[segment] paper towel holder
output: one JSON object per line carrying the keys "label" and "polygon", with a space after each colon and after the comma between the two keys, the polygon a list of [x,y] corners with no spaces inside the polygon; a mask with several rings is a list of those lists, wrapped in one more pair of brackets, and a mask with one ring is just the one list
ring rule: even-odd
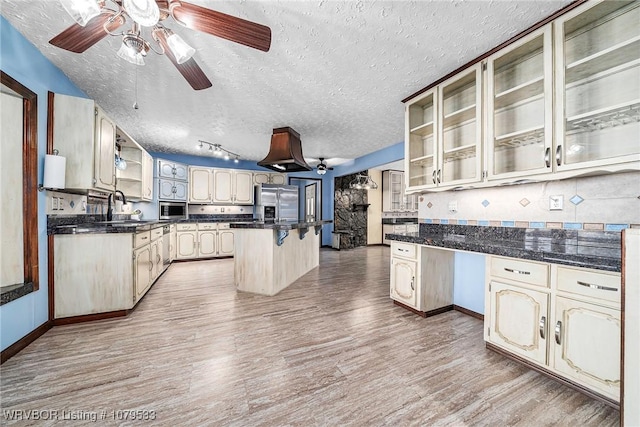
{"label": "paper towel holder", "polygon": [[[62,165],[63,170],[62,173],[63,173],[62,178],[62,186],[58,187],[59,186],[53,187],[45,187],[46,182],[45,181],[47,176],[47,156],[51,155],[47,155],[46,157],[45,155],[45,161],[43,177],[43,184],[38,185],[37,189],[41,192],[48,189],[63,189],[64,187],[65,160],[62,156],[61,158],[63,162]],[[58,156],[59,152],[57,149],[53,149],[52,153],[54,157],[55,156]]]}

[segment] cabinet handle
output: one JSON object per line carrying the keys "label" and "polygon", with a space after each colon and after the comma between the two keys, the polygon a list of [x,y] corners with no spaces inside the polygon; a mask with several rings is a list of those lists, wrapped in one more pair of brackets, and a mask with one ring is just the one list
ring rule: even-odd
{"label": "cabinet handle", "polygon": [[415,290],[414,286],[414,282],[415,276],[412,276],[411,283],[411,289],[414,290]]}
{"label": "cabinet handle", "polygon": [[559,145],[556,150],[556,152],[555,157],[557,166],[560,166],[562,162],[562,147],[563,146]]}
{"label": "cabinet handle", "polygon": [[508,268],[505,267],[504,270],[511,273],[525,275],[530,275],[531,273],[527,271],[516,270]]}
{"label": "cabinet handle", "polygon": [[561,321],[557,321],[555,328],[555,341],[559,346],[561,343],[561,339],[562,323]]}
{"label": "cabinet handle", "polygon": [[434,170],[432,176],[433,185],[434,184],[436,184],[436,170]]}
{"label": "cabinet handle", "polygon": [[617,288],[604,286],[595,284],[592,284],[580,281],[577,281],[577,284],[586,287],[599,290],[612,291],[617,292],[618,290]]}
{"label": "cabinet handle", "polygon": [[539,332],[541,339],[545,339],[545,331],[546,317],[544,316],[542,316],[540,321],[539,324]]}
{"label": "cabinet handle", "polygon": [[153,263],[151,262],[149,262],[149,271],[152,271],[153,269]]}
{"label": "cabinet handle", "polygon": [[156,263],[160,264],[159,263],[160,261],[160,257],[158,254],[156,258]]}
{"label": "cabinet handle", "polygon": [[551,165],[550,160],[551,162],[550,155],[550,147],[547,147],[545,151],[545,154],[544,159],[546,167],[549,168]]}
{"label": "cabinet handle", "polygon": [[141,237],[141,240],[146,240],[149,238],[145,236],[146,237]]}
{"label": "cabinet handle", "polygon": [[441,171],[442,170],[438,169],[437,174],[437,182],[438,184],[441,183]]}

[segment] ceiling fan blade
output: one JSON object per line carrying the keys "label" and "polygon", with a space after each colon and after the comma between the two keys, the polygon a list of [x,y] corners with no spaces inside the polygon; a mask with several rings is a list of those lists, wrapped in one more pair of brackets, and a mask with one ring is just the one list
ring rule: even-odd
{"label": "ceiling fan blade", "polygon": [[163,49],[165,54],[192,87],[195,90],[200,90],[208,88],[213,85],[193,58],[192,58],[181,64],[179,64],[168,45],[165,32],[161,29],[157,29],[152,32],[154,38],[160,45]]}
{"label": "ceiling fan blade", "polygon": [[254,48],[265,52],[269,51],[271,42],[271,31],[269,27],[239,18],[192,4],[181,1],[173,3],[169,1],[171,13],[175,20],[186,27],[203,32]]}
{"label": "ceiling fan blade", "polygon": [[[49,43],[62,49],[77,53],[82,53],[108,35],[104,30],[103,25],[109,21],[116,13],[112,11],[105,11],[93,18],[83,27],[78,24],[74,24],[50,40]],[[107,24],[108,31],[114,31],[124,24],[125,18],[121,15]]]}

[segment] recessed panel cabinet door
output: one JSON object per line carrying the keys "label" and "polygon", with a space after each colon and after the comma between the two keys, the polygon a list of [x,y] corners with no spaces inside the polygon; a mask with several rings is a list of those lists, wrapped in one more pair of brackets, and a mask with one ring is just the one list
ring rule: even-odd
{"label": "recessed panel cabinet door", "polygon": [[250,172],[236,171],[234,174],[235,187],[234,196],[233,202],[241,204],[253,204],[253,174]]}
{"label": "recessed panel cabinet door", "polygon": [[150,246],[146,245],[134,251],[134,270],[135,296],[136,301],[142,296],[151,282],[152,268]]}
{"label": "recessed panel cabinet door", "polygon": [[198,244],[199,248],[198,255],[200,257],[206,257],[215,256],[217,252],[216,244],[217,236],[217,231],[202,231],[198,233]]}
{"label": "recessed panel cabinet door", "polygon": [[186,201],[187,199],[187,183],[185,182],[175,181],[174,184],[173,190],[174,200],[179,201]]}
{"label": "recessed panel cabinet door", "polygon": [[224,230],[219,232],[219,239],[218,237],[219,242],[218,255],[223,256],[234,256],[234,232],[230,230]]}
{"label": "recessed panel cabinet door", "polygon": [[562,297],[557,297],[554,322],[550,327],[554,329],[553,358],[553,367],[563,374],[605,395],[618,400],[620,389],[620,341],[621,331],[620,310],[599,306]]}
{"label": "recessed panel cabinet door", "polygon": [[514,353],[543,364],[547,364],[548,306],[549,294],[496,282],[491,282],[490,288],[491,316],[489,339],[494,343]]}
{"label": "recessed panel cabinet door", "polygon": [[193,231],[186,231],[182,232],[177,232],[177,250],[176,259],[189,259],[197,257],[197,232]]}
{"label": "recessed panel cabinet door", "polygon": [[171,180],[159,179],[159,199],[174,199],[175,196],[174,191],[174,181]]}
{"label": "recessed panel cabinet door", "polygon": [[390,294],[391,298],[402,303],[417,309],[417,282],[416,277],[417,263],[414,261],[408,261],[396,258],[391,258],[391,276],[390,280],[391,290]]}
{"label": "recessed panel cabinet door", "polygon": [[189,167],[189,203],[207,203],[212,201],[212,190],[211,169],[205,168]]}
{"label": "recessed panel cabinet door", "polygon": [[214,171],[213,178],[214,182],[213,203],[231,203],[232,201],[233,190],[232,181],[232,171],[230,170],[219,169]]}
{"label": "recessed panel cabinet door", "polygon": [[116,132],[115,127],[115,123],[108,118],[100,108],[97,108],[96,119],[95,151],[96,155],[94,160],[95,164],[95,188],[102,189],[108,191],[113,191],[115,187],[115,136]]}

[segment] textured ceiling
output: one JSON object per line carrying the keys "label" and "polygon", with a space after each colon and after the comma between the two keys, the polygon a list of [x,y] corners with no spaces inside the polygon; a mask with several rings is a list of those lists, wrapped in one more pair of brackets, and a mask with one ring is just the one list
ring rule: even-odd
{"label": "textured ceiling", "polygon": [[[149,53],[145,66],[137,67],[118,58],[116,52],[121,42],[120,37],[107,37],[82,54],[71,53],[48,44],[49,40],[74,22],[55,0],[1,0],[1,14],[114,119],[119,126],[148,150],[197,155],[196,142],[200,139],[217,143],[249,160],[261,160],[267,153],[273,128],[290,126],[300,133],[305,157],[355,158],[403,140],[404,122],[402,99],[450,72],[566,5],[569,1],[288,1],[277,0],[261,1],[191,0],[196,4],[269,26],[273,32],[271,50],[266,53],[182,27],[170,20],[165,23],[198,50],[194,58],[213,83],[213,88],[195,92],[165,57]],[[131,108],[136,99],[140,109]]]}

